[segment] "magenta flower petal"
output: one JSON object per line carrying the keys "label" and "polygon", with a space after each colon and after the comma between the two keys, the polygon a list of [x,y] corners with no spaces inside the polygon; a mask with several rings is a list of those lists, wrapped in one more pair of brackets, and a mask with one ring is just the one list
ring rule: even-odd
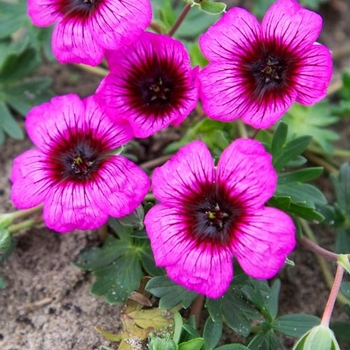
{"label": "magenta flower petal", "polygon": [[47,197],[44,202],[43,215],[43,220],[48,227],[58,232],[68,232],[77,229],[85,230],[90,229],[95,229],[100,227],[108,220],[108,214],[97,206],[91,196],[86,185],[71,183],[67,183],[65,187],[61,186],[52,187],[50,191],[47,192]]}
{"label": "magenta flower petal", "polygon": [[[121,156],[111,158],[110,161],[103,166],[100,171],[100,178],[94,183],[92,183],[90,189],[92,197],[102,211],[103,210],[111,216],[120,217],[129,214],[135,210],[143,200],[150,186],[150,181],[145,179],[145,174],[143,170],[127,159]],[[140,185],[135,186],[135,182]]]}
{"label": "magenta flower petal", "polygon": [[11,200],[15,206],[22,209],[26,209],[34,207],[42,203],[50,186],[50,181],[43,174],[47,174],[44,165],[46,161],[46,157],[38,150],[29,150],[14,159],[13,166],[10,177],[10,179],[13,183],[11,191]]}
{"label": "magenta flower petal", "polygon": [[[177,203],[182,200],[181,196],[185,193],[189,194],[200,191],[202,184],[213,182],[215,178],[214,165],[214,160],[206,146],[200,141],[193,141],[190,146],[184,146],[178,151],[177,155],[172,157],[168,162],[161,167],[156,168],[153,174],[153,183],[157,185],[152,187],[155,198],[161,201],[165,201],[168,203],[173,201]],[[199,160],[194,162],[193,159]]]}
{"label": "magenta flower petal", "polygon": [[[229,11],[200,38],[200,47],[204,55],[211,63],[199,73],[200,95],[204,110],[210,118],[225,121],[230,121],[240,118],[246,123],[256,128],[266,128],[272,125],[281,118],[288,108],[296,101],[308,105],[317,102],[325,96],[332,72],[332,64],[329,50],[323,46],[315,45],[315,41],[321,29],[322,21],[320,16],[311,11],[304,9],[294,0],[278,0],[267,12],[261,25],[246,11],[235,7]],[[320,80],[317,72],[322,70]]]}
{"label": "magenta flower petal", "polygon": [[15,159],[11,176],[13,184],[12,201],[19,208],[27,208],[43,203],[44,210],[43,214],[44,220],[48,227],[60,232],[67,232],[74,229],[93,229],[101,226],[107,220],[109,215],[120,217],[130,213],[141,203],[149,188],[149,178],[142,170],[125,158],[114,154],[115,149],[131,139],[133,135],[130,126],[125,123],[112,123],[103,112],[92,96],[82,101],[78,96],[71,94],[65,96],[55,97],[49,102],[33,108],[27,116],[26,125],[28,134],[39,149],[26,152]]}
{"label": "magenta flower petal", "polygon": [[[303,105],[310,105],[316,103],[326,96],[329,82],[331,78],[332,72],[329,68],[332,64],[332,59],[330,51],[325,47],[316,43],[305,55],[303,59],[305,63],[301,68],[300,66],[299,74],[296,80],[297,89],[303,93],[298,94],[296,101]],[[313,77],[317,77],[317,79],[312,79]]]}
{"label": "magenta flower petal", "polygon": [[[185,146],[169,161],[154,171],[152,180],[154,196],[161,202],[148,211],[145,218],[145,224],[157,266],[164,266],[170,278],[189,289],[213,298],[220,297],[228,288],[233,274],[232,257],[236,257],[247,274],[253,277],[266,278],[276,274],[295,245],[295,228],[291,219],[284,213],[277,209],[264,207],[265,202],[272,196],[276,187],[277,177],[272,165],[271,155],[267,153],[259,142],[247,139],[235,140],[222,154],[216,168],[206,146],[200,141],[195,141]],[[255,264],[265,257],[264,265]],[[261,266],[266,270],[260,273]]]}
{"label": "magenta flower petal", "polygon": [[125,45],[132,43],[149,25],[151,21],[151,6],[149,0],[127,0],[123,1],[103,0],[97,1],[53,0],[44,1],[42,0],[30,0],[28,3],[28,13],[31,18],[33,23],[38,26],[47,26],[52,24],[56,24],[53,36],[53,51],[58,60],[63,63],[83,63],[91,65],[96,65],[101,63],[105,50],[116,50]]}
{"label": "magenta flower petal", "polygon": [[238,197],[243,201],[249,204],[250,208],[260,207],[272,197],[276,189],[277,175],[272,165],[272,156],[266,152],[264,148],[258,141],[243,139],[238,139],[225,149],[220,158],[217,168],[217,176],[220,181],[224,182],[227,188],[233,195]]}
{"label": "magenta flower petal", "polygon": [[258,210],[254,210],[249,217],[249,223],[242,223],[236,233],[236,238],[231,244],[232,253],[238,261],[244,272],[254,278],[263,279],[267,279],[276,275],[285,262],[286,256],[295,248],[295,235],[289,234],[295,230],[293,222],[289,216],[282,212],[274,208],[265,207]]}
{"label": "magenta flower petal", "polygon": [[[145,223],[151,242],[152,250],[158,253],[154,255],[157,266],[166,266],[167,273],[171,279],[189,289],[206,295],[212,298],[216,298],[225,293],[228,288],[233,276],[232,254],[227,250],[212,249],[212,247],[203,245],[198,245],[195,240],[190,240],[186,233],[187,228],[184,224],[186,217],[174,207],[159,204],[149,210],[145,219]],[[225,271],[225,273],[218,273],[218,271]]]}
{"label": "magenta flower petal", "polygon": [[[233,8],[223,15],[220,21],[208,28],[207,32],[201,36],[199,42],[201,50],[207,59],[212,62],[226,60],[232,61],[232,54],[241,55],[246,53],[257,40],[261,35],[261,25],[255,17],[246,10],[242,8]],[[225,32],[222,31],[225,27]]]}
{"label": "magenta flower petal", "polygon": [[178,41],[167,36],[150,33],[144,33],[133,44],[116,51],[107,51],[107,61],[111,72],[101,83],[97,91],[96,95],[99,102],[111,119],[116,120],[125,119],[131,124],[136,137],[148,137],[161,129],[173,124],[179,125],[195,107],[198,99],[197,78],[198,69],[191,69],[189,56],[183,44]]}
{"label": "magenta flower petal", "polygon": [[262,22],[262,26],[265,37],[268,41],[272,37],[281,39],[285,45],[297,51],[308,50],[318,37],[322,28],[322,19],[320,15],[312,11],[303,8],[294,0],[279,0],[274,3],[265,14]]}
{"label": "magenta flower petal", "polygon": [[105,50],[93,36],[83,34],[88,31],[83,25],[76,25],[76,22],[62,20],[54,29],[52,36],[52,47],[53,55],[62,63],[83,63],[88,65],[95,66],[101,63],[104,56]]}

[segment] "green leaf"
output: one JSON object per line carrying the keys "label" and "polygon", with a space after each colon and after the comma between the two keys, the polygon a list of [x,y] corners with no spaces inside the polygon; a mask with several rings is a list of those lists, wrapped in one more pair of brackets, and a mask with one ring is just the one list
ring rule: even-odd
{"label": "green leaf", "polygon": [[250,320],[253,319],[259,318],[259,314],[251,304],[243,298],[241,292],[240,293],[241,286],[238,286],[230,289],[220,299],[211,299],[207,298],[205,305],[209,312],[212,318],[216,322],[224,322],[232,329],[236,332],[244,336],[248,336],[250,332]]}
{"label": "green leaf", "polygon": [[341,228],[338,228],[336,232],[335,252],[338,254],[349,254],[350,250],[350,228],[345,229]]}
{"label": "green leaf", "polygon": [[181,286],[176,284],[170,280],[167,276],[159,276],[153,278],[148,282],[146,286],[146,290],[160,299],[159,303],[159,307],[164,308],[171,308],[181,304],[183,308],[186,308],[192,304],[193,300],[197,297],[197,293],[188,290]]}
{"label": "green leaf", "polygon": [[202,347],[204,343],[204,342],[203,338],[195,338],[180,344],[179,343],[178,350],[200,350]]}
{"label": "green leaf", "polygon": [[38,105],[48,101],[53,95],[50,89],[52,82],[52,78],[46,77],[34,77],[21,81],[14,83],[16,84],[7,85],[5,91],[5,99],[8,104],[16,111],[23,116],[25,116],[31,108]]}
{"label": "green leaf", "polygon": [[283,146],[280,150],[276,151],[278,153],[273,154],[273,164],[277,172],[281,171],[289,162],[295,159],[304,152],[307,147],[312,140],[312,136],[302,136],[292,140]]}
{"label": "green leaf", "polygon": [[24,134],[23,130],[16,121],[11,114],[9,110],[3,101],[0,100],[0,128],[6,133],[10,136],[15,139],[19,139],[20,140],[24,138]]}
{"label": "green leaf", "polygon": [[221,346],[217,348],[214,349],[216,350],[248,350],[250,349],[245,346],[241,344],[227,344],[222,346]]}
{"label": "green leaf", "polygon": [[221,321],[217,321],[217,322],[213,321],[211,317],[208,317],[204,327],[203,335],[204,341],[205,349],[208,350],[214,349],[220,340],[222,334],[223,326],[222,322]]}
{"label": "green leaf", "polygon": [[7,57],[3,64],[0,68],[0,81],[4,84],[10,82],[16,82],[16,81],[24,78],[35,71],[39,67],[41,63],[41,59],[36,50],[32,48],[28,48],[19,55],[12,54]]}
{"label": "green leaf", "polygon": [[319,177],[323,172],[323,167],[309,167],[311,168],[307,168],[294,171],[290,172],[284,173],[279,174],[278,180],[278,184],[280,185],[285,184],[292,182],[301,182],[303,183],[311,181]]}
{"label": "green leaf", "polygon": [[148,349],[151,350],[177,350],[178,348],[175,342],[170,338],[169,334],[167,334],[163,337],[165,338],[158,337],[153,334],[151,334],[149,343],[148,344]]}
{"label": "green leaf", "polygon": [[101,267],[108,265],[121,257],[128,249],[130,243],[108,236],[102,248],[98,248],[94,247],[89,249],[85,251],[79,255],[77,260],[74,265],[84,270],[92,271]]}
{"label": "green leaf", "polygon": [[248,345],[248,348],[252,350],[279,350],[284,349],[283,345],[279,339],[276,335],[271,329],[270,331],[269,331],[265,333],[259,333],[253,337],[253,338]]}
{"label": "green leaf", "polygon": [[216,2],[208,0],[203,0],[199,1],[193,0],[188,0],[188,4],[189,3],[193,6],[198,6],[201,10],[210,14],[220,14],[224,12],[225,12],[227,5],[224,3],[220,2]]}
{"label": "green leaf", "polygon": [[174,315],[174,326],[173,341],[177,344],[179,343],[182,331],[183,325],[183,321],[182,317],[179,312],[175,312]]}
{"label": "green leaf", "polygon": [[350,282],[346,281],[343,281],[341,285],[341,289],[340,289],[343,294],[347,297],[350,298]]}
{"label": "green leaf", "polygon": [[5,229],[0,227],[0,254],[4,254],[10,249],[11,245],[11,236],[9,232]]}
{"label": "green leaf", "polygon": [[96,281],[92,284],[91,293],[100,296],[104,296],[107,302],[112,303],[120,303],[124,302],[131,292],[137,289],[143,274],[138,257],[132,249],[129,249],[129,251],[125,252],[123,256],[118,259],[111,264],[92,271],[96,277]]}
{"label": "green leaf", "polygon": [[339,139],[339,135],[328,127],[338,121],[338,117],[334,116],[329,106],[329,102],[325,100],[310,107],[302,106],[298,104],[294,104],[292,108],[288,110],[283,119],[284,122],[288,123],[290,136],[294,138],[306,135],[313,135],[313,141],[321,147],[326,154],[333,154],[333,149],[332,142]]}
{"label": "green leaf", "polygon": [[269,294],[265,296],[265,303],[266,307],[270,314],[272,319],[276,318],[278,312],[278,308],[279,302],[278,304],[279,299],[279,295],[281,287],[281,281],[277,278],[272,284]]}
{"label": "green leaf", "polygon": [[140,258],[143,269],[145,270],[148,275],[153,276],[164,276],[165,272],[164,273],[164,269],[157,267],[156,266],[153,253],[149,245],[146,245],[140,252]]}
{"label": "green leaf", "polygon": [[192,125],[186,132],[182,137],[180,141],[174,142],[168,145],[165,149],[164,153],[172,153],[176,151],[181,147],[190,142],[194,140],[202,140],[209,148],[213,153],[214,156],[219,156],[222,152],[231,142],[234,137],[235,133],[235,123],[224,123],[206,118],[205,118],[200,121]]}
{"label": "green leaf", "polygon": [[17,242],[15,238],[11,237],[10,242],[10,244],[4,252],[5,253],[0,253],[0,263],[4,261],[10,257],[14,250],[16,246]]}
{"label": "green leaf", "polygon": [[276,317],[278,310],[278,300],[280,288],[280,281],[276,280],[270,288],[267,282],[268,281],[251,279],[242,287],[242,291],[244,294],[256,307],[267,319],[268,322],[272,321]]}
{"label": "green leaf", "polygon": [[314,186],[309,184],[293,182],[294,183],[279,184],[275,193],[276,196],[280,196],[284,197],[286,196],[290,196],[291,200],[294,204],[301,204],[308,207],[315,208],[316,204],[323,205],[327,204],[327,201],[323,193]]}
{"label": "green leaf", "polygon": [[0,290],[5,288],[6,287],[6,283],[3,279],[3,278],[0,277]]}
{"label": "green leaf", "polygon": [[124,302],[131,292],[137,288],[143,275],[140,260],[140,252],[143,248],[142,245],[138,245],[133,242],[127,242],[108,236],[104,245],[102,248],[93,248],[86,251],[79,255],[78,260],[75,265],[85,270],[91,271],[96,277],[91,289],[91,293],[100,296],[104,296],[107,302],[112,303]]}
{"label": "green leaf", "polygon": [[331,323],[331,328],[334,332],[335,333],[335,337],[340,341],[346,342],[350,343],[350,331],[349,333],[350,327],[350,322],[348,321],[336,321]]}
{"label": "green leaf", "polygon": [[289,336],[298,338],[300,337],[313,327],[320,324],[320,319],[314,315],[302,314],[292,314],[288,315],[281,316],[275,319],[272,324],[272,327],[274,330]]}
{"label": "green leaf", "polygon": [[276,158],[279,154],[280,155],[284,145],[286,143],[288,131],[288,127],[286,123],[282,122],[279,122],[274,133],[271,145],[271,151],[272,155]]}
{"label": "green leaf", "polygon": [[[7,13],[5,16],[2,12],[3,6],[4,1],[1,1],[0,4],[0,39],[5,38],[9,36],[16,31],[21,28],[26,26],[29,21],[28,17],[25,10],[23,13]],[[12,6],[16,7],[15,6],[14,3]]]}
{"label": "green leaf", "polygon": [[350,163],[345,163],[340,167],[339,174],[337,177],[332,174],[330,178],[335,191],[336,201],[338,203],[339,207],[344,214],[348,214],[350,211]]}

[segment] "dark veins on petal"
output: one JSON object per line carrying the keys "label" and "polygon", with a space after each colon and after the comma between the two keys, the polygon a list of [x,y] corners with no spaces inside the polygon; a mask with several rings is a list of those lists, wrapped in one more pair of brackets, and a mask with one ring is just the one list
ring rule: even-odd
{"label": "dark veins on petal", "polygon": [[69,181],[72,182],[80,182],[78,183],[94,180],[97,175],[98,170],[101,168],[106,159],[106,154],[109,150],[107,145],[101,140],[95,138],[91,131],[87,133],[73,131],[69,131],[67,139],[63,137],[57,141],[48,154],[48,163],[46,168],[50,171],[52,177],[55,182]]}
{"label": "dark veins on petal", "polygon": [[174,62],[173,58],[167,58],[159,59],[155,53],[153,57],[148,57],[141,62],[143,63],[134,64],[130,69],[128,78],[126,80],[125,90],[127,91],[127,97],[131,106],[142,114],[154,117],[162,117],[181,107],[186,100],[186,96],[191,88],[191,84],[188,80],[188,74],[187,70],[183,68],[179,62]]}
{"label": "dark veins on petal", "polygon": [[192,193],[185,199],[183,216],[185,219],[186,230],[188,236],[198,242],[198,245],[205,243],[221,246],[227,245],[234,237],[236,230],[244,220],[245,216],[245,207],[243,202],[238,198],[232,197],[224,184],[217,183],[203,184],[199,193]]}
{"label": "dark veins on petal", "polygon": [[255,42],[252,46],[251,51],[241,57],[241,74],[246,87],[250,96],[255,100],[261,101],[267,99],[267,103],[270,99],[274,100],[277,96],[286,95],[294,89],[295,81],[301,61],[297,54],[284,44],[276,40]]}
{"label": "dark veins on petal", "polygon": [[104,0],[57,0],[56,4],[58,11],[64,15],[68,19],[77,19],[84,20],[88,18],[98,7]]}

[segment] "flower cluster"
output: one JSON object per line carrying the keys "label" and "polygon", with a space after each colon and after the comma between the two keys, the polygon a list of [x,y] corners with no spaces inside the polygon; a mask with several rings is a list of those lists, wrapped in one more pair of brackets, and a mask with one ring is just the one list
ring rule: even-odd
{"label": "flower cluster", "polygon": [[[145,138],[170,125],[179,126],[195,107],[200,99],[209,118],[225,121],[240,119],[256,128],[266,128],[274,124],[295,101],[305,105],[316,103],[325,96],[332,72],[331,54],[327,48],[315,42],[320,32],[322,22],[320,16],[303,8],[294,0],[278,0],[267,12],[261,23],[246,10],[239,8],[231,9],[199,39],[200,50],[210,63],[202,69],[192,68],[188,51],[181,42],[166,35],[146,32],[151,20],[151,5],[149,0],[28,0],[28,12],[34,24],[41,26],[55,25],[52,41],[53,52],[60,62],[98,65],[105,56],[110,73],[101,82],[95,94],[83,100],[72,94],[55,98],[31,110],[27,116],[26,127],[29,136],[37,148],[26,152],[15,159],[11,176],[13,203],[20,209],[43,204],[43,217],[47,226],[59,232],[66,232],[76,229],[94,229],[104,224],[109,216],[120,217],[129,214],[142,203],[150,187],[149,178],[143,170],[118,153],[117,149],[134,137]],[[281,211],[265,205],[276,189],[277,175],[272,165],[271,156],[257,140],[236,139],[222,154],[216,167],[208,148],[199,140],[185,146],[168,162],[154,171],[152,182],[154,196],[159,202],[146,214],[145,223],[157,265],[164,267],[172,279],[190,289],[213,298],[221,296],[228,288],[233,276],[232,257],[236,259],[247,274],[255,278],[270,278],[276,274],[295,245],[295,229],[292,219]]]}

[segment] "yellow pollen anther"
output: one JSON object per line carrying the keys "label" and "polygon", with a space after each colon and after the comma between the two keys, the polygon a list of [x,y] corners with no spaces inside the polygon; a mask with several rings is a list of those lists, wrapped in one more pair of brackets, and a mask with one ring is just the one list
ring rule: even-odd
{"label": "yellow pollen anther", "polygon": [[216,218],[216,213],[208,211],[210,212],[206,213],[208,214],[208,218],[211,220],[217,219]]}

